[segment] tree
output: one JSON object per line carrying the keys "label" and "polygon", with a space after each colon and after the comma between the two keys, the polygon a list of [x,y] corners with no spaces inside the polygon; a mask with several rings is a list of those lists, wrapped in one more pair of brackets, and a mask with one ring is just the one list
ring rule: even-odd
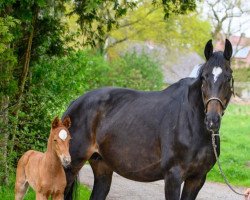
{"label": "tree", "polygon": [[[77,14],[79,17],[77,21],[81,28],[84,38],[83,45],[89,45],[92,47],[98,47],[102,53],[103,52],[105,41],[109,32],[114,28],[119,27],[119,19],[127,14],[128,11],[131,10],[136,9],[137,6],[141,4],[141,1],[121,1],[117,0],[113,1],[98,1],[88,0],[84,1],[80,0],[76,0],[74,4],[74,8],[71,14]],[[163,8],[164,14],[164,18],[169,17],[171,13],[179,14],[183,14],[190,10],[194,10],[196,6],[195,0],[184,0],[186,1],[178,0],[162,0],[162,3],[156,0],[152,0],[152,4],[157,5],[161,4]]]}
{"label": "tree", "polygon": [[211,20],[213,28],[212,35],[214,39],[218,39],[216,38],[219,37],[220,33],[222,33],[227,36],[227,37],[240,31],[240,32],[245,31],[242,28],[243,23],[249,23],[248,20],[242,23],[241,21],[238,25],[239,26],[232,26],[232,22],[237,18],[244,17],[242,16],[250,14],[250,9],[245,5],[243,0],[227,0],[223,1],[215,0],[206,0],[203,6],[207,6],[208,10],[208,18]]}
{"label": "tree", "polygon": [[15,65],[17,61],[14,55],[13,50],[10,45],[14,38],[13,34],[9,31],[17,25],[18,21],[8,15],[4,18],[0,17],[0,36],[1,40],[0,43],[0,166],[3,166],[0,169],[0,185],[4,183],[8,183],[8,173],[7,156],[8,156],[7,152],[8,142],[10,131],[9,127],[7,125],[9,121],[9,114],[8,109],[10,102],[10,96],[14,94],[17,88],[16,83],[13,76],[14,65]]}
{"label": "tree", "polygon": [[178,15],[170,14],[168,18],[164,19],[164,13],[162,7],[153,5],[148,2],[142,4],[132,11],[128,13],[125,17],[121,18],[119,22],[120,26],[116,29],[110,32],[108,36],[114,39],[107,45],[107,49],[108,49],[127,40],[146,41],[152,41],[156,43],[164,45],[170,49],[188,49],[192,51],[195,51],[203,55],[203,43],[210,38],[211,27],[208,21],[202,20],[198,13],[194,12],[189,12],[185,15]]}
{"label": "tree", "polygon": [[[248,19],[244,20],[239,20],[239,19],[244,17],[245,16],[249,16],[250,12],[250,10],[248,6],[246,1],[242,0],[226,0],[222,1],[218,0],[206,0],[205,5],[208,9],[207,16],[210,21],[211,21],[213,29],[212,32],[212,36],[214,40],[221,41],[225,41],[225,38],[229,38],[232,35],[236,34],[240,35],[240,40],[239,38],[238,43],[235,47],[233,57],[240,49],[245,48],[239,45],[242,37],[244,34],[245,28],[249,29],[249,21]],[[237,19],[237,25],[233,22]]]}
{"label": "tree", "polygon": [[[0,49],[1,53],[0,57],[1,77],[0,111],[1,133],[3,131],[1,145],[3,146],[1,154],[4,169],[1,169],[0,178],[4,184],[8,182],[8,172],[9,170],[7,158],[11,157],[15,146],[15,137],[18,130],[18,120],[20,112],[22,109],[23,95],[28,89],[27,79],[29,79],[30,71],[30,64],[38,59],[43,54],[58,54],[58,50],[63,48],[63,43],[61,37],[64,29],[59,17],[61,9],[62,1],[58,1],[54,4],[53,11],[49,5],[51,2],[43,0],[37,1],[11,1],[5,0],[0,2],[0,25],[1,29],[0,34],[1,38]],[[56,9],[57,13],[54,12]]]}

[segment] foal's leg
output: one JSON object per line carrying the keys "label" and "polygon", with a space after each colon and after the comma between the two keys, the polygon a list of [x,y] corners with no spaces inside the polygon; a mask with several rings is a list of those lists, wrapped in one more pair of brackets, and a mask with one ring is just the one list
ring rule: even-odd
{"label": "foal's leg", "polygon": [[20,181],[16,182],[15,189],[15,200],[22,200],[24,196],[25,195],[29,185],[28,182],[18,182]]}
{"label": "foal's leg", "polygon": [[60,194],[56,194],[52,195],[52,200],[63,200],[64,198],[64,194],[62,193],[58,193]]}
{"label": "foal's leg", "polygon": [[165,180],[165,199],[168,200],[179,200],[180,196],[181,185],[182,181],[180,176],[180,172],[179,168],[173,168],[169,170],[165,175],[164,182]]}
{"label": "foal's leg", "polygon": [[204,184],[206,179],[206,174],[205,176],[191,177],[185,180],[184,186],[181,197],[181,200],[195,200],[198,194],[198,193]]}
{"label": "foal's leg", "polygon": [[103,160],[89,160],[91,166],[94,174],[94,185],[93,190],[91,194],[90,200],[105,200],[109,192],[111,184],[113,171],[111,170]]}
{"label": "foal's leg", "polygon": [[37,191],[36,196],[36,200],[48,200],[48,198],[49,196],[45,194],[42,193],[38,193]]}
{"label": "foal's leg", "polygon": [[19,160],[16,172],[16,176],[15,189],[15,200],[22,200],[27,190],[29,185],[27,181],[26,180],[25,170],[24,167],[25,167],[24,164],[25,164],[23,160],[24,160],[23,157]]}

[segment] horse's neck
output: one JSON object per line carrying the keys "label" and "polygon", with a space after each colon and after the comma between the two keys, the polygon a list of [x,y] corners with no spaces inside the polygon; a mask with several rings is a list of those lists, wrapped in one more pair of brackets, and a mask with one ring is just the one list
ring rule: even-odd
{"label": "horse's neck", "polygon": [[47,146],[47,150],[44,155],[43,164],[44,162],[44,167],[46,167],[48,171],[49,172],[53,173],[57,172],[61,167],[62,169],[62,165],[59,158],[56,153],[55,149],[53,147],[53,139],[50,134]]}
{"label": "horse's neck", "polygon": [[193,84],[189,86],[188,94],[187,99],[188,97],[188,102],[190,103],[192,108],[196,109],[198,113],[204,114],[204,106],[202,98],[201,87],[201,81],[197,80],[197,81],[193,83]]}

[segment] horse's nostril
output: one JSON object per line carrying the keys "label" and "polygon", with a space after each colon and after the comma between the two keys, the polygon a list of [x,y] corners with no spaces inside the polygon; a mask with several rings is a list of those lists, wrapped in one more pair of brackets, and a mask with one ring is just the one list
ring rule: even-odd
{"label": "horse's nostril", "polygon": [[209,131],[217,131],[219,129],[220,125],[220,116],[215,114],[210,113],[206,115],[205,122],[206,126]]}

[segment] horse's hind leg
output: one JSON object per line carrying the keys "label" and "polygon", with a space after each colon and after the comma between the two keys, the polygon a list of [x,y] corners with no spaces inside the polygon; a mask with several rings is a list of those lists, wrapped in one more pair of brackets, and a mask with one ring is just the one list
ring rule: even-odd
{"label": "horse's hind leg", "polygon": [[89,161],[93,171],[94,175],[94,184],[93,191],[92,191],[90,199],[93,200],[105,200],[109,192],[111,184],[113,171],[110,168],[100,157],[94,158],[92,157]]}

